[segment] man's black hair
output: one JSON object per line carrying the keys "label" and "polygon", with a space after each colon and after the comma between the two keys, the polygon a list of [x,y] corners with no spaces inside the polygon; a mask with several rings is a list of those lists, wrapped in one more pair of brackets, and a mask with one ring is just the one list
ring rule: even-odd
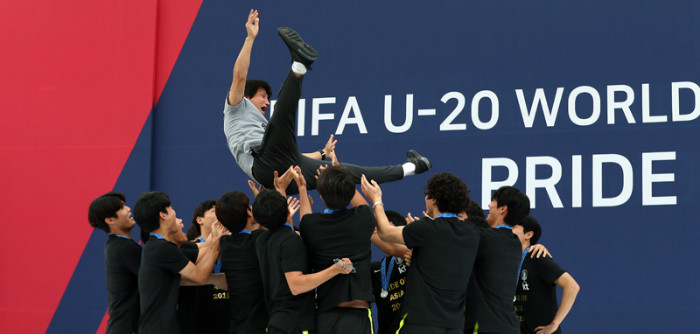
{"label": "man's black hair", "polygon": [[269,189],[263,189],[257,196],[253,204],[253,216],[256,221],[257,222],[269,230],[273,230],[283,225],[287,221],[288,211],[287,202],[283,196],[275,190]]}
{"label": "man's black hair", "polygon": [[125,200],[125,195],[118,192],[110,192],[96,198],[89,206],[88,218],[90,225],[94,228],[98,228],[110,234],[110,227],[105,221],[105,219],[110,217],[117,218],[117,211],[121,210],[124,206]]}
{"label": "man's black hair", "polygon": [[386,210],[385,213],[389,221],[395,226],[404,226],[406,225],[406,221],[404,216],[397,212],[392,210]]}
{"label": "man's black hair", "polygon": [[188,229],[186,233],[187,240],[190,241],[194,240],[200,237],[201,235],[199,224],[197,224],[196,223],[191,225]]}
{"label": "man's black hair", "polygon": [[349,170],[341,166],[327,166],[321,173],[318,178],[316,188],[323,200],[327,208],[332,209],[342,209],[347,207],[354,195],[356,190],[356,180]]}
{"label": "man's black hair", "polygon": [[216,203],[215,210],[217,218],[221,224],[225,227],[232,233],[240,232],[246,225],[248,216],[247,211],[250,205],[249,198],[244,193],[236,191],[229,191],[221,196]]}
{"label": "man's black hair", "polygon": [[515,224],[523,226],[523,233],[532,232],[534,233],[530,240],[530,244],[533,245],[537,243],[541,236],[542,232],[541,226],[537,220],[533,217],[528,215]]}
{"label": "man's black hair", "polygon": [[[208,199],[200,203],[197,208],[193,211],[193,217],[191,222],[192,226],[188,229],[187,236],[188,240],[192,240],[201,235],[201,225],[197,221],[197,217],[204,217],[205,212],[209,210],[216,205],[216,201]],[[197,236],[193,238],[190,238],[190,230],[195,229],[196,231]],[[191,232],[193,234],[196,232]]]}
{"label": "man's black hair", "polygon": [[485,219],[485,215],[483,210],[479,204],[476,201],[469,199],[467,203],[465,211],[468,217],[478,219],[478,218]]}
{"label": "man's black hair", "polygon": [[244,97],[250,98],[254,96],[260,88],[264,88],[269,98],[272,96],[271,91],[271,87],[267,81],[256,79],[248,79],[245,86],[244,91]]}
{"label": "man's black hair", "polygon": [[171,203],[168,195],[162,192],[154,191],[141,194],[135,204],[133,211],[133,216],[137,223],[141,229],[142,242],[145,236],[147,240],[149,234],[160,227],[160,212],[167,213],[167,208],[171,206]]}
{"label": "man's black hair", "polygon": [[453,213],[457,214],[465,210],[466,204],[469,200],[469,193],[470,191],[464,182],[458,177],[450,173],[439,173],[432,176],[428,181],[424,193],[429,199],[435,199],[439,211],[445,213]]}
{"label": "man's black hair", "polygon": [[496,200],[498,208],[507,205],[508,211],[503,221],[509,226],[513,226],[520,220],[529,214],[530,210],[530,200],[526,195],[516,188],[511,186],[501,186],[492,196],[492,200]]}

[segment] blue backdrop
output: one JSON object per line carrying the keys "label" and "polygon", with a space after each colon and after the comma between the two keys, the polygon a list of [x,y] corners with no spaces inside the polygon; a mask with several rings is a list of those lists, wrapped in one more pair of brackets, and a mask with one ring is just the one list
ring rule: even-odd
{"label": "blue backdrop", "polygon": [[450,172],[462,177],[472,191],[472,197],[484,206],[494,187],[507,182],[527,192],[544,231],[540,242],[547,246],[557,262],[577,280],[582,288],[572,311],[562,325],[567,333],[610,333],[699,332],[700,327],[694,319],[700,312],[693,282],[700,268],[696,205],[700,180],[695,174],[700,164],[700,36],[700,3],[693,1],[478,1],[266,2],[205,0],[164,90],[115,189],[129,189],[132,202],[140,192],[151,189],[168,192],[178,213],[187,222],[197,203],[233,189],[249,192],[245,177],[228,150],[222,128],[222,109],[231,81],[233,64],[245,37],[244,22],[251,7],[260,11],[260,32],[254,46],[249,77],[268,80],[276,93],[290,66],[288,51],[275,32],[278,26],[290,26],[319,51],[319,58],[305,78],[298,131],[300,150],[310,152],[322,148],[330,133],[338,137],[337,153],[341,161],[370,165],[403,163],[407,149],[414,149],[430,158],[434,167],[429,173],[382,186],[386,208],[417,215],[424,209],[422,189],[433,172]]}

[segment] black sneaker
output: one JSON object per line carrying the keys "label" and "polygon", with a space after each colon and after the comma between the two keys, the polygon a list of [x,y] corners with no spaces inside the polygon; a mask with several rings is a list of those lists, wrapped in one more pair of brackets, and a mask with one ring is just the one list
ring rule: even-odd
{"label": "black sneaker", "polygon": [[312,70],[310,66],[316,59],[318,55],[316,50],[301,39],[297,32],[287,27],[280,27],[276,30],[289,49],[293,61],[301,62],[308,70]]}
{"label": "black sneaker", "polygon": [[420,155],[419,153],[414,150],[409,150],[407,153],[407,162],[413,163],[416,167],[415,174],[420,174],[432,168],[432,164],[428,158]]}

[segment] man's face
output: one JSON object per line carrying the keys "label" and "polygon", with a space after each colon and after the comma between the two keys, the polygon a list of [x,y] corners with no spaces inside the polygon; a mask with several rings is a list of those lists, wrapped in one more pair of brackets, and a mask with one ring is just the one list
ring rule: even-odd
{"label": "man's face", "polygon": [[[212,226],[217,220],[215,212],[215,207],[212,207],[212,208],[206,211],[205,212],[203,216],[197,220],[200,225],[204,228],[208,230],[210,230]],[[202,236],[205,237],[209,237],[207,236]]]}
{"label": "man's face", "polygon": [[182,219],[177,218],[175,210],[170,206],[167,209],[167,213],[163,224],[167,227],[167,231],[172,234],[178,232],[179,230],[181,233],[184,226],[182,223]]}
{"label": "man's face", "polygon": [[268,95],[264,88],[260,87],[253,97],[248,97],[248,98],[251,102],[251,103],[257,107],[257,108],[262,114],[264,116],[270,104]]}
{"label": "man's face", "polygon": [[115,221],[114,219],[114,223],[113,227],[118,230],[127,231],[131,230],[135,224],[131,212],[131,208],[125,205],[116,213],[117,217]]}
{"label": "man's face", "polygon": [[486,219],[487,223],[492,226],[498,221],[501,213],[501,211],[498,207],[498,203],[496,199],[493,199],[488,205],[489,213]]}
{"label": "man's face", "polygon": [[437,207],[437,205],[435,199],[430,199],[427,194],[425,197],[426,212],[430,217],[435,218],[435,211]]}

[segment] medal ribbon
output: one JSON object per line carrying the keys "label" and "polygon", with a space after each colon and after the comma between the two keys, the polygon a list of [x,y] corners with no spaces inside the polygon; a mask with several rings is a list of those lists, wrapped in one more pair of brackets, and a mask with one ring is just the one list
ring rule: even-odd
{"label": "medal ribbon", "polygon": [[386,261],[386,257],[382,260],[381,267],[381,273],[382,291],[384,291],[388,292],[388,287],[390,278],[396,258],[392,256],[390,262],[388,272],[389,273],[387,276]]}

